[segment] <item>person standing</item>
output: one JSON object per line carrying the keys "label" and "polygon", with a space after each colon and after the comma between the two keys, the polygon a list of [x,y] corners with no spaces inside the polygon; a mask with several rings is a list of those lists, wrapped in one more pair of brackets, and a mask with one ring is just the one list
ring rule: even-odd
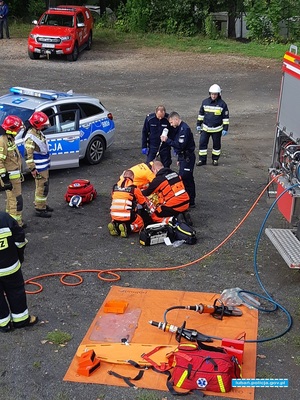
{"label": "person standing", "polygon": [[38,318],[29,314],[26,297],[24,280],[21,268],[21,264],[24,260],[24,252],[27,241],[25,237],[24,229],[18,225],[17,221],[6,212],[0,211],[0,332],[5,333],[10,331],[14,328],[16,329],[34,325],[38,322]]}
{"label": "person standing", "polygon": [[160,139],[160,137],[164,129],[169,130],[170,125],[168,119],[168,115],[164,106],[160,105],[155,108],[155,113],[148,114],[144,122],[144,125],[142,131],[142,153],[148,156],[146,162],[148,163],[156,159],[159,155],[161,161],[165,167],[170,167],[172,162],[171,151],[170,147],[163,143]]}
{"label": "person standing", "polygon": [[8,115],[4,120],[0,128],[0,184],[6,193],[6,211],[17,221],[20,226],[26,227],[22,220],[23,202],[21,183],[22,182],[21,167],[22,162],[20,153],[15,142],[15,137],[17,134],[24,126],[22,121],[19,117],[12,115]]}
{"label": "person standing", "polygon": [[227,105],[221,98],[221,89],[219,85],[213,84],[209,89],[209,97],[204,100],[201,104],[197,121],[197,131],[201,132],[199,143],[199,161],[197,162],[197,166],[207,165],[208,143],[211,136],[213,143],[212,156],[212,163],[214,166],[218,166],[218,162],[221,152],[221,137],[226,135],[228,133],[229,119],[229,113]]}
{"label": "person standing", "polygon": [[190,198],[190,202],[189,207],[194,209],[195,205],[195,196],[196,198],[195,183],[193,173],[194,168],[195,164],[195,144],[193,134],[189,126],[185,122],[181,120],[180,115],[176,112],[171,112],[169,116],[169,122],[171,127],[174,128],[174,139],[172,139],[163,135],[161,136],[161,140],[167,144],[168,146],[172,146],[178,158],[179,172],[184,184],[186,190]]}
{"label": "person standing", "polygon": [[2,0],[0,0],[0,39],[3,39],[3,30],[5,26],[6,39],[10,39],[8,23],[8,17],[9,9],[7,4]]}
{"label": "person standing", "polygon": [[49,178],[50,158],[47,141],[42,131],[45,128],[49,125],[49,121],[48,117],[45,113],[37,111],[32,114],[28,121],[29,123],[29,127],[24,137],[25,149],[26,150],[25,155],[26,164],[35,180],[35,197],[34,201],[36,213],[36,216],[44,218],[50,218],[53,209],[47,205],[47,200],[49,189]]}
{"label": "person standing", "polygon": [[134,173],[130,170],[125,170],[119,181],[113,186],[112,193],[112,201],[110,211],[112,221],[108,225],[108,230],[112,236],[119,236],[126,238],[130,232],[139,232],[144,226],[143,218],[138,213],[138,205],[145,207],[149,204],[148,200],[143,195],[140,189],[133,184],[134,178]]}

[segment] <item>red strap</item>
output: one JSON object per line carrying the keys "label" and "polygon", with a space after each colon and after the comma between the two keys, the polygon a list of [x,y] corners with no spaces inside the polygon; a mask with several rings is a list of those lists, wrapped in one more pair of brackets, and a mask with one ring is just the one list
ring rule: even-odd
{"label": "red strap", "polygon": [[166,371],[172,368],[172,365],[168,364],[170,363],[165,363],[163,362],[159,365],[154,361],[150,358],[150,356],[158,351],[162,348],[166,347],[168,346],[157,346],[151,351],[146,354],[144,353],[140,356],[148,362],[156,369],[160,371]]}

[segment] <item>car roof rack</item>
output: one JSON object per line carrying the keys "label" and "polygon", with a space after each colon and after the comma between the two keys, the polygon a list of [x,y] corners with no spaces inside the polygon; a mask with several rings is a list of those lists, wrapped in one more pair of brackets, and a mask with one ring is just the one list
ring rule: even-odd
{"label": "car roof rack", "polygon": [[11,93],[31,96],[33,97],[37,97],[50,100],[56,100],[60,97],[72,97],[73,95],[73,91],[71,90],[66,93],[57,92],[53,91],[44,91],[21,87],[11,87],[10,90]]}

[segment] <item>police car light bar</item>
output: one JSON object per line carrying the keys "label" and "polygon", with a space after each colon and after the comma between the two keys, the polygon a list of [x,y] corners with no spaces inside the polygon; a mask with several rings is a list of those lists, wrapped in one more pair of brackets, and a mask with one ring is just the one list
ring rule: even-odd
{"label": "police car light bar", "polygon": [[44,91],[29,89],[30,88],[16,87],[11,87],[9,91],[15,94],[18,94],[31,96],[38,97],[51,100],[56,100],[59,96],[58,94]]}

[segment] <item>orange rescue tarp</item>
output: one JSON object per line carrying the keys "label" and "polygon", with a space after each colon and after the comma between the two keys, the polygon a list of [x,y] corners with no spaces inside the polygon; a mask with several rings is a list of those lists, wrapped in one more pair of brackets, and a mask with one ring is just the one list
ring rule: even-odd
{"label": "orange rescue tarp", "polygon": [[[79,356],[83,348],[103,343],[109,343],[113,347],[113,343],[120,343],[121,338],[127,339],[129,343],[134,343],[160,345],[176,345],[175,335],[160,330],[149,324],[148,320],[163,321],[164,311],[170,307],[180,305],[212,304],[219,295],[214,293],[189,292],[165,290],[155,290],[113,286],[107,296],[79,347],[66,373],[64,380],[76,382],[100,384],[115,386],[127,386],[124,381],[108,374],[109,369],[122,375],[133,377],[137,375],[138,370],[129,365],[114,364],[101,361],[100,367],[89,376],[85,376],[77,374]],[[257,339],[258,315],[257,310],[251,310],[244,306],[240,306],[243,312],[242,317],[225,317],[221,321],[208,314],[199,314],[193,311],[183,310],[172,310],[167,315],[167,322],[179,326],[186,320],[186,328],[195,329],[205,335],[233,339],[240,338],[245,332],[247,341]],[[146,370],[141,380],[133,382],[137,387],[161,390],[166,390],[166,375],[160,374],[150,370]],[[245,343],[242,371],[243,378],[255,378],[256,362],[256,343]],[[229,398],[254,400],[254,388],[242,388],[233,388],[231,392],[223,394],[219,393],[205,392],[205,394]],[[123,314],[103,313],[106,302],[115,301],[125,301],[129,304]],[[216,346],[222,345],[219,339],[210,344]]]}

